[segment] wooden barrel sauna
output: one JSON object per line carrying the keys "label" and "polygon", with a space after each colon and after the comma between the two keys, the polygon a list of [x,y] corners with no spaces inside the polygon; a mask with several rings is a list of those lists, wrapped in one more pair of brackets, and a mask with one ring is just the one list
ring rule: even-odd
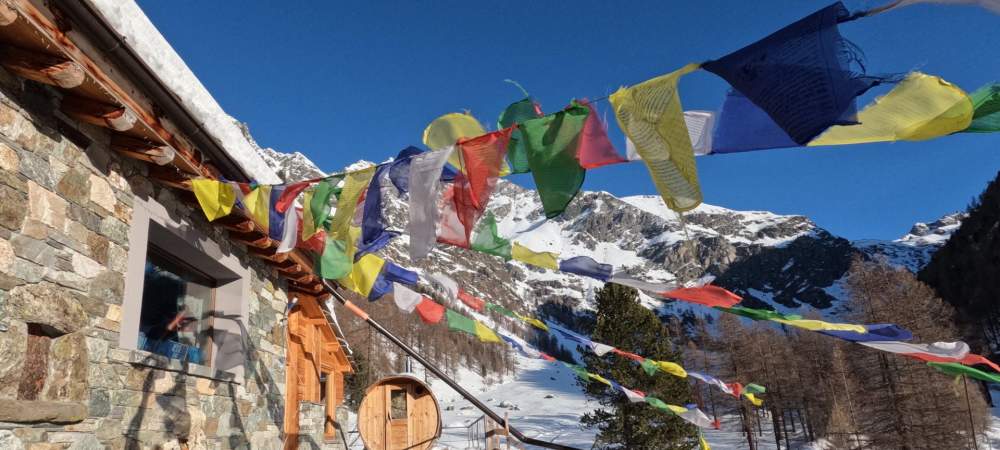
{"label": "wooden barrel sauna", "polygon": [[441,435],[441,415],[438,403],[428,386],[418,379],[408,375],[396,375],[383,378],[368,387],[358,410],[358,429],[367,450],[428,450]]}

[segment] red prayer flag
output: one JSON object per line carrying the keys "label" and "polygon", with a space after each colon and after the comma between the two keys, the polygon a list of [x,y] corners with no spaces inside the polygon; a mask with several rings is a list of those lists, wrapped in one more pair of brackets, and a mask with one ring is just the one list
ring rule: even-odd
{"label": "red prayer flag", "polygon": [[547,361],[552,362],[557,361],[553,357],[543,352],[538,353],[540,354],[541,358]]}
{"label": "red prayer flag", "polygon": [[484,300],[474,296],[463,290],[459,289],[458,298],[467,306],[478,312],[482,312],[485,305]]}
{"label": "red prayer flag", "polygon": [[586,169],[590,169],[606,165],[629,162],[619,155],[607,136],[605,124],[600,119],[596,110],[591,102],[583,100],[581,104],[588,108],[589,112],[581,132],[578,137],[578,143],[577,156],[580,166]]}
{"label": "red prayer flag", "polygon": [[300,208],[297,212],[300,218],[297,222],[297,228],[298,238],[296,242],[296,248],[311,250],[317,254],[321,254],[325,251],[326,237],[326,231],[320,228],[310,239],[306,240],[302,239],[303,227],[303,220],[301,220],[302,213]]}
{"label": "red prayer flag", "polygon": [[994,363],[985,357],[981,355],[971,353],[961,360],[962,365],[969,365],[982,364],[987,365],[1000,374],[1000,366]]}
{"label": "red prayer flag", "polygon": [[662,296],[675,299],[699,304],[711,307],[730,307],[735,305],[741,301],[741,297],[723,288],[709,284],[701,287],[683,288],[673,290],[661,293]]}
{"label": "red prayer flag", "polygon": [[421,301],[415,308],[416,311],[423,322],[430,324],[436,324],[441,321],[445,313],[445,307],[425,297]]}
{"label": "red prayer flag", "polygon": [[[442,233],[439,237],[439,241],[468,248],[469,239],[475,224],[485,211],[486,206],[498,180],[501,167],[504,162],[510,136],[517,125],[473,138],[459,140],[455,151],[459,152],[465,172],[456,174],[453,184],[445,192],[444,202],[448,202],[450,194],[451,205],[445,205],[441,212]],[[456,217],[463,230],[461,238],[454,236],[454,221]],[[449,206],[453,207],[453,211],[449,211]]]}
{"label": "red prayer flag", "polygon": [[306,181],[287,185],[282,193],[274,205],[275,210],[280,213],[284,213],[294,201],[298,194],[310,186],[310,182]]}
{"label": "red prayer flag", "polygon": [[641,362],[645,361],[645,358],[639,355],[614,348],[612,352],[619,355],[641,363]]}

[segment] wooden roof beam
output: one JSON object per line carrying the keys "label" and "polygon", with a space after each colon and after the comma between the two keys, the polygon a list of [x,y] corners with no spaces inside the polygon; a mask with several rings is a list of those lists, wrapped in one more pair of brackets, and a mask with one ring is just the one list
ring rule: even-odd
{"label": "wooden roof beam", "polygon": [[[4,45],[0,47],[0,64],[9,71],[21,77],[41,83],[55,86],[65,89],[71,89],[79,86],[84,82],[86,75],[82,67],[78,64],[65,58]],[[0,21],[4,20],[2,11],[4,7],[0,3]]]}
{"label": "wooden roof beam", "polygon": [[80,121],[122,132],[130,130],[134,127],[137,119],[136,115],[126,107],[109,104],[86,98],[73,95],[66,95],[61,104],[61,110],[68,115]]}

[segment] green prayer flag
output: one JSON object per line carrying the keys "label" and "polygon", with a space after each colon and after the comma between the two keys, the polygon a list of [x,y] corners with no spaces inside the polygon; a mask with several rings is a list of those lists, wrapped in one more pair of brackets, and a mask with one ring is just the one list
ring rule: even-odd
{"label": "green prayer flag", "polygon": [[352,269],[352,263],[351,259],[347,253],[347,245],[345,241],[327,237],[323,253],[317,257],[316,266],[316,270],[321,277],[327,279],[339,279],[348,275]]}
{"label": "green prayer flag", "polygon": [[475,336],[478,334],[476,332],[475,321],[467,317],[450,309],[446,309],[446,317],[449,329],[453,331],[460,331]]}
{"label": "green prayer flag", "polygon": [[949,363],[927,362],[928,365],[948,375],[962,376],[966,376],[983,381],[995,383],[1000,383],[1000,374],[985,372],[975,368],[956,363]]}
{"label": "green prayer flag", "polygon": [[1000,131],[1000,83],[994,83],[982,87],[971,94],[970,95],[974,108],[973,119],[970,125],[963,131],[968,132],[995,132]]}
{"label": "green prayer flag", "polygon": [[497,304],[487,302],[485,305],[487,309],[501,314],[508,317],[513,318],[517,318],[517,315],[513,311],[502,306]]}
{"label": "green prayer flag", "polygon": [[800,320],[802,316],[796,315],[790,315],[782,314],[772,310],[751,308],[738,306],[731,307],[717,307],[717,309],[740,316],[749,318],[756,321],[777,319],[784,320]]}
{"label": "green prayer flag", "polygon": [[344,177],[334,177],[336,178],[325,179],[316,184],[313,188],[313,193],[310,204],[308,205],[316,228],[323,228],[331,210],[330,200],[341,190],[335,186]]}
{"label": "green prayer flag", "polygon": [[650,396],[646,396],[645,401],[650,405],[658,409],[672,412],[666,403],[654,397]]}
{"label": "green prayer flag", "polygon": [[495,218],[492,212],[487,212],[485,216],[478,222],[473,232],[471,246],[472,249],[480,252],[502,257],[508,261],[512,258],[511,253],[512,249],[510,241],[499,236]]}
{"label": "green prayer flag", "polygon": [[749,383],[743,387],[743,392],[748,393],[757,394],[766,392],[766,388],[760,385],[753,383]]}
{"label": "green prayer flag", "polygon": [[562,363],[567,367],[571,369],[577,377],[585,381],[590,381],[590,375],[583,366],[566,363]]}
{"label": "green prayer flag", "polygon": [[[540,112],[532,98],[528,97],[512,104],[507,107],[501,114],[498,120],[498,128],[502,129],[507,128],[514,124],[518,124],[530,119],[536,118],[540,116]],[[507,155],[509,162],[511,173],[525,173],[530,172],[527,154],[522,135],[520,130],[514,130],[509,141]]]}
{"label": "green prayer flag", "polygon": [[656,374],[659,370],[659,365],[654,360],[648,359],[644,359],[640,365],[647,374],[652,376]]}
{"label": "green prayer flag", "polygon": [[580,189],[583,183],[586,172],[577,159],[577,150],[578,138],[589,113],[589,109],[576,103],[559,112],[523,122],[520,129],[525,142],[529,164],[547,218],[552,218],[561,214]]}

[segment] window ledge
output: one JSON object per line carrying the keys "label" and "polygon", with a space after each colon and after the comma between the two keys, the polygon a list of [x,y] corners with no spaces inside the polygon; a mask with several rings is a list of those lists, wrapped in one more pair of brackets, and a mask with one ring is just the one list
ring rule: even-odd
{"label": "window ledge", "polygon": [[182,373],[196,377],[237,384],[243,384],[243,377],[227,371],[219,371],[207,366],[183,362],[169,358],[165,356],[141,350],[118,349],[110,351],[108,356],[111,361],[144,366],[167,371]]}

